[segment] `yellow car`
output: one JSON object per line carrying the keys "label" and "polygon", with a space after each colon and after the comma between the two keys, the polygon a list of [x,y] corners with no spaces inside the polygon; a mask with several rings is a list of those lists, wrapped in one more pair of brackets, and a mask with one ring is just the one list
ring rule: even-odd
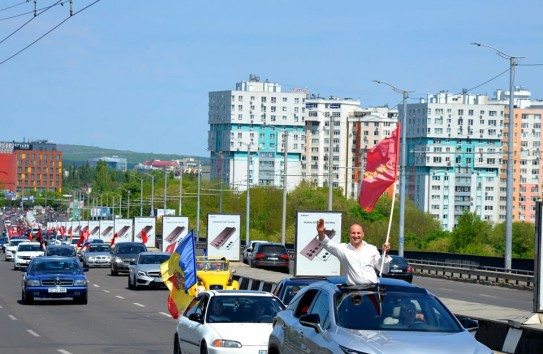
{"label": "yellow car", "polygon": [[198,281],[197,285],[190,288],[188,292],[190,295],[195,296],[201,291],[208,290],[239,290],[239,282],[233,279],[233,274],[236,270],[231,270],[229,266],[229,261],[223,257],[201,256],[196,256],[197,275]]}

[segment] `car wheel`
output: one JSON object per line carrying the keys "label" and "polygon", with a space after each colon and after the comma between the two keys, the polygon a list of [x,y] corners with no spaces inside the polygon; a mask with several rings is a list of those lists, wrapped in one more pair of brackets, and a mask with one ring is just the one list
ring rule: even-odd
{"label": "car wheel", "polygon": [[73,299],[76,303],[84,305],[88,304],[88,295],[87,293],[82,297],[78,297]]}
{"label": "car wheel", "polygon": [[114,270],[114,267],[111,267],[110,273],[112,276],[116,276],[118,275],[118,271]]}
{"label": "car wheel", "polygon": [[200,354],[208,354],[208,350],[207,345],[204,341],[201,345],[200,352]]}
{"label": "car wheel", "polygon": [[32,296],[27,294],[23,291],[22,292],[21,299],[24,304],[31,304],[35,301],[32,300],[34,300]]}
{"label": "car wheel", "polygon": [[133,289],[133,287],[131,279],[131,275],[129,273],[128,280],[128,287],[129,289]]}
{"label": "car wheel", "polygon": [[250,267],[250,268],[254,268],[255,266],[253,262],[252,262],[249,258],[248,263]]}

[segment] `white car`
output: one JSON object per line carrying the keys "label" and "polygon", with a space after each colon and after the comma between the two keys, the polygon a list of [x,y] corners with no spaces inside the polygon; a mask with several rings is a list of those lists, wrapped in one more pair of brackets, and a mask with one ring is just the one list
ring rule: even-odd
{"label": "white car", "polygon": [[12,238],[6,246],[5,251],[5,261],[13,261],[15,252],[16,252],[18,244],[24,242],[28,242],[28,239],[14,239]]}
{"label": "white car", "polygon": [[210,290],[201,292],[198,296],[193,299],[179,318],[174,336],[174,354],[227,353],[241,354],[246,353],[267,353],[269,336],[272,330],[272,323],[275,315],[285,307],[278,298],[270,293],[261,291],[239,290]]}
{"label": "white car", "polygon": [[42,256],[44,255],[44,251],[39,242],[22,242],[18,244],[17,249],[14,256],[14,265],[13,269],[17,269],[27,267],[32,259],[36,257]]}

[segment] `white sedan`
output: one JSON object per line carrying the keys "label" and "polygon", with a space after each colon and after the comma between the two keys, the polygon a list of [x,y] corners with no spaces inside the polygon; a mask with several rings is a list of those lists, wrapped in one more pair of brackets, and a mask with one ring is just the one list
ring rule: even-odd
{"label": "white sedan", "polygon": [[28,239],[18,239],[12,238],[6,246],[5,251],[5,261],[12,261],[14,260],[14,256],[17,249],[18,244],[24,242],[28,242]]}
{"label": "white sedan", "polygon": [[241,290],[211,290],[202,292],[195,298],[191,302],[179,318],[176,329],[174,341],[174,354],[233,353],[239,354],[248,353],[257,353],[262,354],[267,353],[269,335],[272,330],[272,322],[276,314],[285,307],[278,298],[270,293],[261,291]]}
{"label": "white sedan", "polygon": [[44,254],[44,250],[39,242],[22,242],[18,244],[17,249],[14,256],[14,270],[21,268],[27,267],[32,259],[36,257],[43,256]]}

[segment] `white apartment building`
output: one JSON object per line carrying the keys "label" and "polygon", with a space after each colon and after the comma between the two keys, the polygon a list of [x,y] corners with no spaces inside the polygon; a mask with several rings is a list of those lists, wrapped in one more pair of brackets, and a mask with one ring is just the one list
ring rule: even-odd
{"label": "white apartment building", "polygon": [[[258,76],[250,75],[249,81],[243,81],[236,84],[235,90],[209,92],[209,109],[208,122],[210,126],[208,138],[208,148],[210,152],[211,166],[210,171],[211,179],[218,179],[229,184],[233,189],[241,191],[246,190],[248,186],[266,186],[283,188],[285,173],[287,177],[286,190],[293,190],[301,181],[302,154],[305,150],[305,102],[307,93],[304,89],[283,92],[280,84],[267,81],[261,82]],[[288,161],[285,167],[285,153]]]}
{"label": "white apartment building", "polygon": [[[466,210],[473,213],[490,222],[501,222],[500,214],[504,214],[505,204],[502,199],[500,172],[503,153],[502,137],[504,125],[504,105],[489,104],[488,97],[483,95],[455,94],[441,92],[423,99],[418,103],[407,105],[407,149],[406,192],[420,209],[431,214],[441,222],[443,229],[451,231],[457,225],[458,217]],[[403,107],[399,106],[398,116],[403,117]]]}
{"label": "white apartment building", "polygon": [[[360,110],[360,101],[348,98],[341,99],[336,97],[324,98],[313,95],[307,98],[306,102],[305,143],[306,147],[305,154],[302,158],[302,179],[320,187],[329,185],[329,174],[331,174],[331,180],[333,188],[341,188],[346,196],[347,185],[353,169],[352,156],[349,150],[352,145],[349,140],[352,132],[349,119],[355,112]],[[329,160],[333,169],[329,170]]]}
{"label": "white apartment building", "polygon": [[376,145],[382,140],[390,136],[393,130],[396,129],[398,121],[398,112],[396,108],[391,109],[387,107],[368,107],[355,111],[348,117],[349,131],[347,142],[347,160],[352,168],[348,170],[344,184],[345,196],[352,199],[357,199],[360,191],[360,185],[365,169],[367,151]]}

